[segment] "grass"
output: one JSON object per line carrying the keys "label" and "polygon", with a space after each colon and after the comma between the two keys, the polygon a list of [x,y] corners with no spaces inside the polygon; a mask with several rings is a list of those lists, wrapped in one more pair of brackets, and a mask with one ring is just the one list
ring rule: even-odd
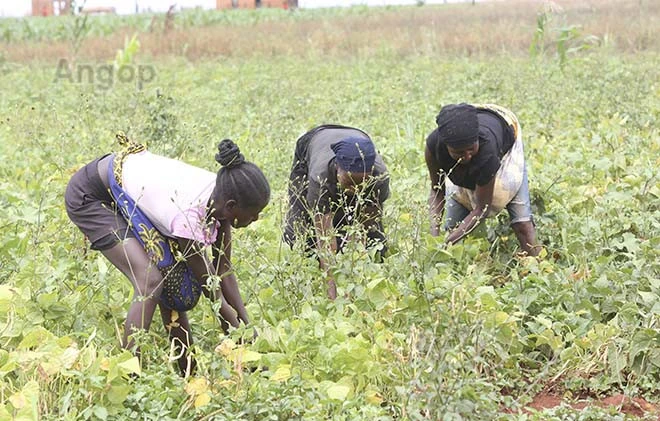
{"label": "grass", "polygon": [[[19,44],[44,54],[38,59],[8,58],[1,64],[0,131],[0,353],[0,420],[22,415],[26,419],[349,419],[622,419],[616,410],[592,408],[582,412],[567,407],[525,415],[523,409],[539,391],[551,389],[559,395],[596,398],[613,394],[642,397],[657,405],[660,358],[657,351],[660,230],[658,178],[658,51],[653,47],[629,51],[619,43],[658,17],[650,3],[642,3],[649,11],[636,27],[612,33],[613,45],[574,51],[562,66],[552,51],[531,59],[526,53],[533,36],[535,12],[509,30],[527,34],[526,45],[470,55],[460,48],[445,56],[429,46],[402,53],[399,33],[376,25],[384,19],[424,18],[421,12],[444,14],[448,8],[423,8],[317,12],[308,20],[282,15],[266,23],[234,22],[235,31],[282,25],[284,33],[316,33],[319,39],[336,39],[333,30],[361,21],[374,32],[346,49],[323,49],[321,40],[304,50],[301,41],[285,50],[248,49],[247,42],[223,58],[152,53],[141,33],[142,48],[132,60],[155,67],[156,79],[140,88],[118,80],[110,87],[54,80],[57,55],[38,42]],[[258,222],[236,233],[234,260],[244,298],[260,337],[252,346],[231,348],[240,331],[224,337],[205,299],[190,314],[200,367],[199,376],[183,380],[175,373],[159,321],[140,339],[145,359],[141,368],[117,346],[131,293],[128,282],[88,245],[66,216],[61,199],[67,180],[79,166],[113,149],[117,129],[148,143],[151,150],[215,171],[215,144],[225,136],[236,140],[246,157],[262,167],[273,187],[273,199]],[[522,122],[536,222],[547,255],[541,260],[515,258],[516,243],[503,214],[470,240],[446,250],[428,234],[426,199],[429,186],[421,148],[441,105],[459,101],[500,103],[514,110]],[[392,198],[386,202],[385,225],[394,254],[381,265],[372,263],[364,250],[353,249],[341,256],[336,273],[341,295],[336,303],[326,301],[317,265],[280,242],[287,176],[296,138],[307,129],[324,121],[355,125],[371,133],[392,174]],[[634,21],[639,2],[619,2],[619,22]],[[469,30],[475,50],[486,44],[480,17]],[[457,17],[491,8],[452,8]],[[115,44],[97,57],[102,63],[114,58]],[[94,38],[82,44],[79,60],[87,59]],[[202,34],[228,29],[205,24]]]}
{"label": "grass", "polygon": [[[80,59],[102,61],[114,55],[117,49],[122,48],[125,38],[138,32],[143,54],[151,57],[182,56],[190,60],[235,56],[242,57],[257,55],[271,57],[286,55],[306,56],[310,54],[338,57],[370,56],[385,51],[402,56],[419,55],[477,55],[507,53],[525,55],[530,47],[530,37],[536,29],[536,15],[545,11],[552,17],[546,37],[550,45],[563,27],[578,26],[581,38],[591,36],[586,43],[628,53],[658,50],[660,6],[656,3],[627,0],[607,0],[596,3],[585,1],[556,2],[554,7],[544,6],[536,2],[513,1],[485,3],[474,6],[462,4],[440,6],[396,7],[372,10],[361,8],[324,12],[303,10],[289,11],[228,11],[206,12],[211,16],[224,17],[200,26],[188,26],[187,21],[204,22],[201,18],[191,19],[185,14],[175,18],[174,30],[164,32],[161,25],[153,24],[166,18],[161,16],[131,18],[129,26],[122,26],[116,17],[100,17],[88,20],[87,36],[77,54]],[[5,42],[4,58],[10,61],[54,61],[72,55],[73,18],[33,19],[24,24],[10,20],[0,21],[0,33],[13,33],[27,25],[34,28],[16,42]]]}

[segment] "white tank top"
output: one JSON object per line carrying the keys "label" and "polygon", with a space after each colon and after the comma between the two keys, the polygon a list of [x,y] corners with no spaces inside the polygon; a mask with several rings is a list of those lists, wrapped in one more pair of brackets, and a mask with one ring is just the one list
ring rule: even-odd
{"label": "white tank top", "polygon": [[207,205],[215,186],[216,174],[206,170],[172,159],[153,154],[147,151],[128,155],[123,165],[122,172],[123,188],[159,231],[167,237],[183,238],[210,244],[216,240],[219,224],[215,221],[207,223]]}

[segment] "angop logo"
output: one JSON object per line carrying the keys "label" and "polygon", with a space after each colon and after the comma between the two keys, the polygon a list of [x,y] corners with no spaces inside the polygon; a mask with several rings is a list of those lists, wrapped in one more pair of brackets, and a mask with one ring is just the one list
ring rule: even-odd
{"label": "angop logo", "polygon": [[153,66],[149,65],[133,65],[129,64],[125,65],[117,66],[113,64],[97,65],[87,64],[78,64],[72,65],[65,59],[60,59],[55,74],[54,82],[58,82],[66,80],[72,83],[84,84],[85,83],[94,85],[102,89],[109,89],[116,83],[135,83],[138,89],[142,89],[144,85],[153,81],[156,77],[156,72]]}

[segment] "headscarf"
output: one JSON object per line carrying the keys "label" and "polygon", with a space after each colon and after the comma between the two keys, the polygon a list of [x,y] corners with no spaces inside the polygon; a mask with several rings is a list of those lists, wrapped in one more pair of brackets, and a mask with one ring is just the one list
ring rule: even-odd
{"label": "headscarf", "polygon": [[369,139],[357,137],[348,137],[337,142],[331,145],[331,148],[335,154],[337,165],[343,170],[356,173],[368,173],[372,171],[376,156],[376,151],[373,142]]}
{"label": "headscarf", "polygon": [[438,135],[441,142],[452,148],[459,148],[468,146],[478,141],[479,126],[477,116],[477,110],[474,106],[464,103],[444,106],[436,118]]}

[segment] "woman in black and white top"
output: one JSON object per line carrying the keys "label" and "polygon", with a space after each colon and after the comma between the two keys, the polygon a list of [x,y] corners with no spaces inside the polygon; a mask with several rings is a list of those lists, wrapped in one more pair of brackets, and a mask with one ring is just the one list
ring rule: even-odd
{"label": "woman in black and white top", "polygon": [[436,119],[437,127],[426,139],[425,157],[431,180],[431,190],[429,200],[432,235],[438,235],[443,213],[447,215],[444,227],[448,232],[447,243],[454,244],[474,230],[482,220],[506,208],[510,216],[511,224],[523,251],[530,255],[537,255],[541,249],[536,243],[535,227],[533,222],[520,126],[515,115],[507,109],[496,105],[470,105],[465,103],[448,105],[442,108]]}

